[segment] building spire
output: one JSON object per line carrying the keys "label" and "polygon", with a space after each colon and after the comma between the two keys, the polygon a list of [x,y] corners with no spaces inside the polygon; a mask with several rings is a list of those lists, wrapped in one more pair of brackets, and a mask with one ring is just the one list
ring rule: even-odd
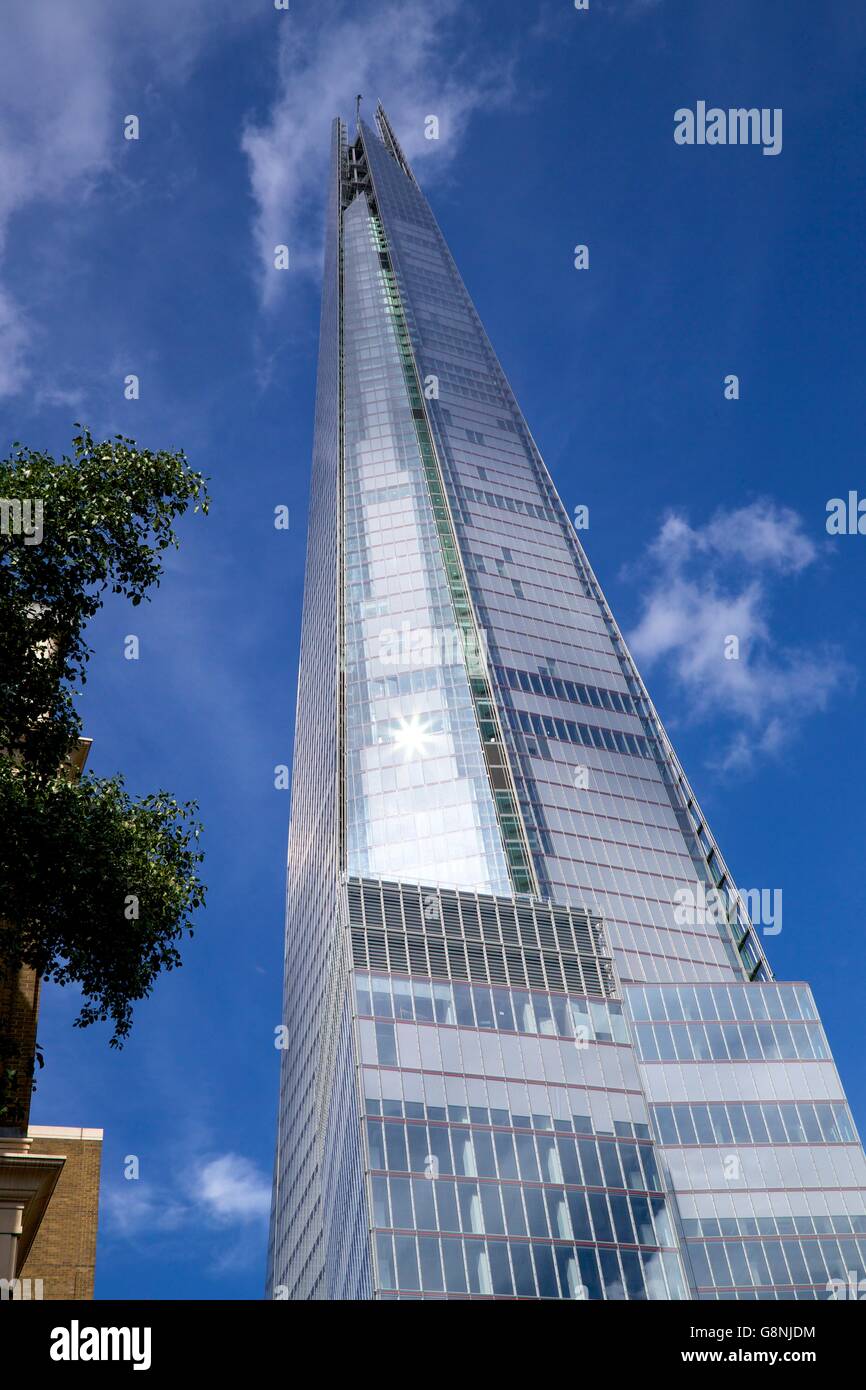
{"label": "building spire", "polygon": [[356,128],[360,128],[360,109],[362,98],[362,94],[358,94],[356,97]]}
{"label": "building spire", "polygon": [[383,107],[381,100],[376,104],[375,118],[383,141],[388,149],[409,179],[417,185],[413,172],[401,148]]}

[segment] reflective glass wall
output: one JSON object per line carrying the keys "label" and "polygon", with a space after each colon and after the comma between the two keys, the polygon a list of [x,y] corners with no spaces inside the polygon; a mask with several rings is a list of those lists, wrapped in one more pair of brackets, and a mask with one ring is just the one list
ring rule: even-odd
{"label": "reflective glass wall", "polygon": [[510,883],[464,659],[398,345],[396,325],[367,197],[361,192],[343,214],[344,497],[346,701],[345,757],[347,866],[350,873],[383,875],[418,882],[441,882],[493,892],[510,892]]}
{"label": "reflective glass wall", "polygon": [[378,1287],[384,1295],[615,1299],[682,1298],[685,1285],[636,1069],[619,1001],[357,972],[355,978]]}
{"label": "reflective glass wall", "polygon": [[699,1298],[834,1298],[866,1275],[866,1162],[809,988],[801,984],[733,984],[726,986],[630,987],[625,990],[651,1116],[669,1186],[676,1194],[687,1265]]}
{"label": "reflective glass wall", "polygon": [[485,632],[521,789],[522,809],[534,844],[539,876],[553,900],[589,907],[602,915],[621,976],[636,979],[728,978],[741,974],[727,931],[711,920],[683,923],[676,911],[676,890],[711,880],[705,854],[684,814],[663,752],[643,712],[649,701],[613,637],[592,573],[424,195],[371,127],[363,125],[364,142],[421,378],[436,385],[427,408],[444,473],[479,623]]}

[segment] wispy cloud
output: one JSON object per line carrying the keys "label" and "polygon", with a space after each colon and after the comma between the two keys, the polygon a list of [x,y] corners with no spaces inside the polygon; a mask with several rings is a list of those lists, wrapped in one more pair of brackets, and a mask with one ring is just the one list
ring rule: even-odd
{"label": "wispy cloud", "polygon": [[144,1232],[164,1233],[180,1229],[189,1218],[191,1207],[168,1196],[150,1184],[138,1179],[130,1179],[118,1184],[104,1186],[101,1196],[101,1224],[106,1234],[122,1239],[134,1238]]}
{"label": "wispy cloud", "polygon": [[[151,72],[157,71],[162,83],[183,81],[212,34],[228,23],[240,22],[258,12],[254,0],[193,0],[181,7],[172,0],[150,0],[146,6],[117,6],[98,0],[77,0],[73,6],[62,0],[5,0],[0,47],[0,256],[5,251],[16,214],[36,205],[79,206],[91,198],[100,181],[117,169],[123,149],[122,122],[131,102],[144,99]],[[29,380],[27,350],[31,339],[26,306],[0,283],[0,396],[16,394]]]}
{"label": "wispy cloud", "polygon": [[27,377],[26,352],[30,336],[25,317],[20,307],[0,285],[0,398],[15,394],[23,385]]}
{"label": "wispy cloud", "polygon": [[161,1186],[133,1178],[106,1187],[103,1193],[104,1228],[108,1236],[123,1239],[134,1239],[146,1232],[169,1233],[192,1227],[242,1227],[266,1222],[270,1207],[270,1180],[248,1159],[233,1152],[179,1166],[177,1187]]}
{"label": "wispy cloud", "polygon": [[792,647],[781,644],[774,636],[771,614],[774,582],[795,576],[816,562],[818,552],[795,512],[763,500],[739,508],[719,511],[703,526],[694,527],[680,514],[669,515],[643,560],[643,613],[629,641],[636,658],[646,668],[661,667],[681,689],[691,720],[718,719],[728,730],[720,764],[727,769],[746,770],[758,756],[777,754],[788,745],[807,716],[825,709],[832,695],[851,677],[850,666],[839,650],[825,643]]}
{"label": "wispy cloud", "polygon": [[[278,92],[265,120],[248,124],[241,143],[249,162],[251,188],[256,207],[254,237],[262,268],[261,297],[265,306],[274,302],[285,277],[274,271],[274,246],[288,244],[294,268],[315,272],[320,268],[321,214],[330,122],[336,114],[351,115],[357,92],[365,95],[364,113],[369,120],[377,97],[383,101],[408,159],[426,164],[431,174],[444,168],[455,152],[470,115],[479,108],[490,109],[507,98],[512,90],[510,62],[490,52],[486,63],[454,57],[462,48],[455,40],[456,25],[465,31],[471,20],[458,0],[434,0],[411,6],[394,1],[360,14],[347,4],[331,7],[320,26],[286,27],[280,42]],[[439,119],[439,140],[426,139],[424,121],[429,114]]]}
{"label": "wispy cloud", "polygon": [[[276,56],[276,93],[265,120],[248,124],[242,134],[255,208],[254,238],[257,263],[272,268],[274,244],[289,243],[295,267],[318,270],[323,186],[330,120],[336,112],[350,113],[357,91],[366,93],[368,115],[377,95],[385,100],[409,156],[444,170],[453,155],[470,114],[481,106],[489,109],[512,93],[511,67],[484,37],[488,61],[456,57],[473,22],[457,0],[432,0],[416,7],[386,0],[361,12],[340,0],[319,17],[311,10],[300,25],[293,13],[263,12],[259,0],[161,0],[131,8],[104,4],[104,0],[79,0],[71,7],[59,0],[6,0],[0,49],[0,258],[5,254],[17,215],[37,207],[79,209],[114,180],[125,188],[123,115],[137,112],[161,89],[187,80],[209,45],[245,24],[271,25]],[[12,291],[0,266],[0,397],[14,395],[28,386],[39,334],[31,319],[26,285]],[[272,271],[259,279],[262,303],[270,303],[282,279]],[[430,142],[424,138],[424,117],[431,113],[440,119],[440,139]]]}
{"label": "wispy cloud", "polygon": [[[16,4],[3,15],[4,36],[0,51],[0,253],[5,248],[12,217],[33,202],[85,197],[94,180],[107,165],[111,103],[108,58],[102,24],[96,21],[93,6],[33,5]],[[30,337],[23,306],[8,291],[0,286],[0,396],[12,395],[23,387],[28,377],[26,353]]]}

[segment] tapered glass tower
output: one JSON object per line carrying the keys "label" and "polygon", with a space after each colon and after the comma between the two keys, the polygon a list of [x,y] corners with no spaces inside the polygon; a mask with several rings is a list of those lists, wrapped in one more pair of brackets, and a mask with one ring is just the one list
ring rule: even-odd
{"label": "tapered glass tower", "polygon": [[421,190],[381,107],[350,144],[342,121],[334,122],[320,340],[313,473],[289,846],[282,1067],[269,1262],[269,1292],[276,1298],[567,1298],[572,1299],[829,1298],[866,1267],[866,1162],[808,986],[775,982],[746,908],[657,715]]}

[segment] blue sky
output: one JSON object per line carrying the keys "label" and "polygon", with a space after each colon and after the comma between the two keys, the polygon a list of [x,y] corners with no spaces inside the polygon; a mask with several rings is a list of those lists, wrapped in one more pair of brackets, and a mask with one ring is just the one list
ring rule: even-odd
{"label": "blue sky", "polygon": [[[163,787],[201,803],[210,897],[180,971],[161,980],[122,1053],[108,1050],[106,1029],[72,1030],[76,998],[47,989],[39,1032],[48,1059],[36,1095],[33,1120],[105,1128],[98,1297],[253,1298],[261,1296],[274,1124],[288,793],[274,789],[274,766],[291,760],[317,329],[322,207],[330,118],[380,96],[427,192],[567,507],[590,506],[585,544],[740,886],[783,889],[784,930],[766,943],[778,977],[811,980],[860,1127],[866,1125],[863,1054],[866,958],[862,911],[865,536],[827,536],[826,502],[866,485],[863,461],[864,291],[862,220],[865,14],[847,0],[727,0],[592,0],[586,13],[567,0],[484,4],[293,1],[285,14],[267,0],[7,0],[0,27],[0,441],[63,451],[79,419],[100,436],[119,431],[152,448],[182,447],[212,479],[213,513],[187,520],[155,601],[135,611],[109,602],[89,632],[95,654],[82,706],[96,773],[123,771],[137,794]],[[674,111],[697,104],[783,108],[783,152],[674,144]],[[712,659],[720,632],[741,634],[740,663]],[[289,244],[292,269],[273,271],[268,249]],[[424,141],[423,118],[439,115],[441,140]],[[590,246],[590,270],[574,271],[575,244]],[[123,659],[126,634],[139,635],[140,660]],[[723,399],[727,374],[740,376],[740,400]],[[140,399],[124,400],[126,374],[140,376]],[[139,116],[140,139],[123,140],[126,115]],[[279,504],[292,512],[287,533],[272,526]],[[125,1156],[139,1157],[139,1180],[123,1179]]]}

